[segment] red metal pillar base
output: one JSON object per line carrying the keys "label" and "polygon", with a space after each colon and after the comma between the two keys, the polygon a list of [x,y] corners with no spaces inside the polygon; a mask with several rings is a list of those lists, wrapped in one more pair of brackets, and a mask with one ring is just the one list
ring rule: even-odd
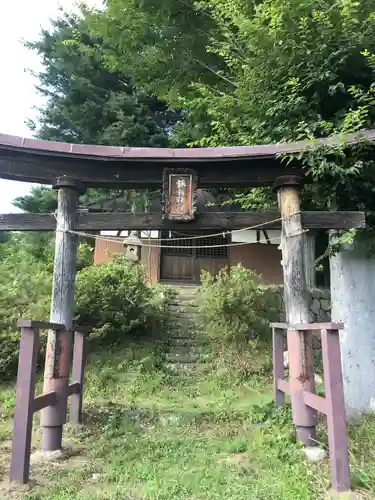
{"label": "red metal pillar base", "polygon": [[68,395],[68,379],[70,370],[71,348],[71,341],[72,333],[67,331],[56,331],[50,330],[48,336],[45,366],[43,393],[55,391],[57,396],[57,404],[43,409],[41,412],[41,423],[43,430],[42,447],[43,451],[53,451],[62,449],[62,432],[63,426],[66,422]]}
{"label": "red metal pillar base", "polygon": [[63,426],[59,426],[53,427],[49,426],[43,428],[42,440],[42,450],[47,452],[52,451],[60,450],[62,445]]}
{"label": "red metal pillar base", "polygon": [[70,407],[70,424],[77,424],[82,422],[82,408],[84,384],[84,369],[86,353],[85,350],[85,333],[81,331],[76,331],[74,339],[73,361],[72,370],[72,383],[80,383],[80,390],[79,394],[74,394],[71,396]]}
{"label": "red metal pillar base", "polygon": [[296,425],[296,440],[301,443],[302,443],[307,447],[311,447],[316,446],[316,427],[314,426],[302,426]]}
{"label": "red metal pillar base", "polygon": [[310,330],[305,332],[299,331],[291,330],[287,332],[288,345],[289,367],[290,372],[289,385],[292,402],[292,409],[293,421],[296,428],[296,436],[297,440],[307,446],[316,446],[316,411],[305,404],[304,399],[304,391],[315,393],[315,386],[312,350],[312,334]]}

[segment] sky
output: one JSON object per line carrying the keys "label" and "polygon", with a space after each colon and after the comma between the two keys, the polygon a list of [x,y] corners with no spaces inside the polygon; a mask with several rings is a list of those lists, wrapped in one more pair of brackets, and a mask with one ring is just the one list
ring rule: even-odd
{"label": "sky", "polygon": [[[35,89],[36,80],[26,70],[38,71],[41,67],[38,56],[30,51],[23,47],[22,40],[33,41],[38,38],[41,27],[46,28],[50,25],[50,19],[57,17],[60,7],[67,11],[73,10],[76,4],[76,0],[0,0],[0,54],[1,68],[0,91],[0,132],[25,137],[32,137],[32,133],[27,127],[25,123],[28,118],[36,118],[35,106],[40,106],[42,101]],[[9,213],[18,211],[11,203],[14,198],[28,193],[31,185],[27,183],[9,181],[0,179],[0,213]],[[100,5],[99,0],[86,0],[87,5]]]}

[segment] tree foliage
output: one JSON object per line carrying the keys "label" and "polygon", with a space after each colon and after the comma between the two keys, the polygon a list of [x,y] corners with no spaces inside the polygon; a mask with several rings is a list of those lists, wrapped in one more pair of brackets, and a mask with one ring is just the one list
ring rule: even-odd
{"label": "tree foliage", "polygon": [[31,188],[30,192],[26,195],[18,197],[13,201],[13,205],[23,211],[31,213],[49,213],[54,212],[57,208],[57,199],[56,192],[48,187],[44,186],[37,186]]}
{"label": "tree foliage", "polygon": [[[133,0],[108,0],[106,10],[92,17],[92,29],[99,31],[107,42],[115,44],[119,49],[118,53],[107,52],[107,61],[120,72],[130,68],[133,81],[159,95],[166,95],[170,101],[188,106],[193,121],[203,109],[210,117],[212,137],[202,139],[201,145],[227,145],[271,142],[309,136],[312,132],[326,135],[325,122],[341,123],[348,108],[356,101],[350,90],[354,86],[368,87],[373,81],[372,73],[363,51],[373,52],[375,24],[372,1],[332,0],[315,1],[311,0],[269,0],[254,2],[239,0],[220,0],[171,2],[167,0],[145,1],[141,4]],[[195,71],[192,64],[195,60],[200,70]],[[157,33],[159,42],[152,37],[152,33]],[[192,15],[196,20],[195,26],[191,22]],[[163,75],[163,82],[156,74]],[[186,63],[191,66],[187,72]]]}
{"label": "tree foliage", "polygon": [[[108,66],[119,71],[129,70],[134,82],[184,109],[184,121],[181,128],[181,136],[195,146],[215,146],[268,143],[326,136],[354,131],[371,126],[374,121],[373,85],[374,81],[372,55],[375,51],[375,11],[373,1],[336,0],[267,0],[250,2],[243,0],[192,0],[172,2],[168,0],[108,0],[104,11],[87,14],[91,32],[100,34],[106,43],[116,45],[117,53],[104,49]],[[339,208],[372,206],[372,164],[364,159],[363,149],[348,151],[341,147],[327,151],[321,149],[303,159],[304,166],[311,179],[327,186],[323,191],[314,188],[306,193],[305,203],[321,206],[334,199]],[[242,198],[246,206],[259,206],[259,200],[266,194],[263,189]],[[269,203],[268,193],[263,201]]]}

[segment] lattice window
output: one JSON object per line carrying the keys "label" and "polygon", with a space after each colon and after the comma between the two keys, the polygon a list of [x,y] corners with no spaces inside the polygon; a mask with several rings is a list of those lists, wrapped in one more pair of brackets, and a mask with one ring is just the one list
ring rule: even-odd
{"label": "lattice window", "polygon": [[[184,239],[179,233],[173,232],[168,232],[162,231],[162,246],[171,248],[162,248],[162,253],[168,255],[179,255],[192,256],[194,248],[187,248],[193,246],[192,241]],[[167,238],[172,238],[169,242]],[[178,237],[181,236],[181,238]]]}
{"label": "lattice window", "polygon": [[[214,258],[217,257],[228,257],[228,247],[223,245],[230,243],[230,237],[226,235],[227,236],[204,237],[204,236],[194,239],[184,239],[184,238],[193,236],[193,234],[185,234],[178,232],[163,232],[162,235],[163,240],[162,242],[163,246],[170,248],[163,248],[163,254],[174,255],[182,255],[189,256]],[[168,238],[172,238],[169,242]]]}
{"label": "lattice window", "polygon": [[199,238],[196,242],[196,257],[228,257],[228,246],[220,246],[229,243],[229,239],[228,236],[215,236],[217,237],[203,238]]}

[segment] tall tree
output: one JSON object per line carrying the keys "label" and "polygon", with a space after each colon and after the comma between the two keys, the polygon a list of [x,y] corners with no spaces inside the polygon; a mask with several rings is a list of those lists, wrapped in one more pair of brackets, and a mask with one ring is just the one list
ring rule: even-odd
{"label": "tall tree", "polygon": [[[90,36],[85,17],[62,13],[60,17],[52,22],[52,29],[42,30],[38,40],[26,43],[28,48],[37,52],[42,58],[43,70],[35,75],[38,80],[37,90],[47,99],[40,109],[37,123],[30,121],[29,125],[38,138],[65,142],[144,147],[167,147],[175,125],[181,118],[180,111],[168,108],[167,103],[143,89],[138,90],[124,73],[108,69],[103,49],[110,50],[110,45],[104,45],[100,36]],[[56,198],[53,192],[47,188],[35,188],[29,195],[15,200],[15,205],[23,210],[33,212],[50,212],[56,208]],[[146,193],[110,191],[90,189],[80,198],[83,204],[88,204],[119,196],[125,196],[132,208],[141,210],[151,196]]]}
{"label": "tall tree", "polygon": [[38,186],[36,187],[32,187],[29,194],[19,197],[18,197],[13,201],[13,205],[23,211],[33,213],[47,213],[54,212],[57,207],[57,197],[55,192],[51,189],[47,187],[43,186]]}
{"label": "tall tree", "polygon": [[38,138],[76,143],[85,143],[128,146],[149,146],[162,147],[168,145],[171,130],[179,117],[179,112],[168,109],[167,104],[142,90],[137,90],[126,75],[126,73],[111,71],[106,67],[103,54],[104,45],[100,37],[89,36],[85,18],[65,13],[52,23],[52,30],[42,30],[38,41],[25,44],[31,49],[37,52],[42,58],[43,70],[36,75],[39,81],[37,88],[47,99],[45,106],[39,109],[38,123],[30,123]]}

